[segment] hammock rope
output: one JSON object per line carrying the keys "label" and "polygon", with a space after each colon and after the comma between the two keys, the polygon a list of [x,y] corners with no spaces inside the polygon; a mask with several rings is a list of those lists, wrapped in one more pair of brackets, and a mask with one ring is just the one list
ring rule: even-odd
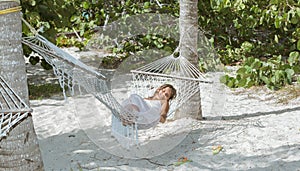
{"label": "hammock rope", "polygon": [[21,6],[16,6],[18,7],[13,7],[6,9],[0,10],[0,15],[8,14],[11,13],[18,12],[22,10]]}
{"label": "hammock rope", "polygon": [[[60,86],[62,87],[65,98],[67,97],[65,94],[65,86],[72,92],[75,85],[83,88],[87,93],[91,94],[112,111],[112,123],[111,130],[112,134],[120,143],[124,147],[129,149],[133,145],[138,143],[138,131],[141,124],[146,129],[155,125],[158,123],[143,123],[137,122],[137,113],[124,108],[116,99],[113,95],[108,85],[109,79],[103,74],[94,70],[74,57],[53,44],[39,34],[24,20],[23,20],[34,32],[36,36],[27,37],[23,37],[22,42],[31,48],[42,57],[53,67],[54,73],[59,79]],[[198,69],[194,66],[184,57],[175,57],[171,55],[160,59],[131,71],[132,75],[131,93],[135,93],[140,95],[145,98],[147,93],[156,86],[156,88],[165,83],[171,83],[177,90],[178,94],[175,100],[172,100],[170,105],[169,116],[185,102],[196,93],[200,91],[200,82],[211,83],[211,82],[205,79]],[[134,123],[126,126],[122,124],[124,120],[129,123]]]}
{"label": "hammock rope", "polygon": [[7,136],[12,127],[14,126],[20,121],[28,116],[32,111],[32,109],[28,107],[26,103],[22,101],[22,100],[8,84],[0,75],[0,113],[1,117],[0,122],[0,139]]}

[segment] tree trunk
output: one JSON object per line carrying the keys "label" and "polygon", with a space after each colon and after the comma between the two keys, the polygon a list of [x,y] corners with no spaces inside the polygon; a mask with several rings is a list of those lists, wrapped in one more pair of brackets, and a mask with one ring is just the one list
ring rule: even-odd
{"label": "tree trunk", "polygon": [[[29,105],[27,79],[21,41],[22,35],[22,31],[21,12],[11,12],[4,14],[0,14],[0,74],[20,97],[23,101]],[[8,134],[8,136],[0,140],[0,170],[43,170],[43,165],[40,150],[38,144],[37,137],[33,125],[32,117],[30,116],[21,121],[15,126],[11,130]],[[6,1],[0,0],[0,10],[9,9],[20,5],[15,1]]]}
{"label": "tree trunk", "polygon": [[[180,0],[180,16],[179,20],[180,38],[180,55],[188,59],[195,67],[199,68],[198,65],[199,62],[198,57],[197,49],[198,31],[198,0]],[[201,99],[200,95],[200,91],[197,93],[190,99],[185,103],[190,105],[185,105],[178,110],[175,114],[175,118],[189,117],[197,119],[202,119]]]}

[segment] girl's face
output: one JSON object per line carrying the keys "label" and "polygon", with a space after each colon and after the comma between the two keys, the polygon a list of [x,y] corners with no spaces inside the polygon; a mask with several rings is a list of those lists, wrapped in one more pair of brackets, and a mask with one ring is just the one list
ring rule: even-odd
{"label": "girl's face", "polygon": [[160,90],[159,89],[158,96],[161,101],[162,100],[169,100],[171,96],[172,90],[171,88],[167,87],[165,88],[164,88]]}

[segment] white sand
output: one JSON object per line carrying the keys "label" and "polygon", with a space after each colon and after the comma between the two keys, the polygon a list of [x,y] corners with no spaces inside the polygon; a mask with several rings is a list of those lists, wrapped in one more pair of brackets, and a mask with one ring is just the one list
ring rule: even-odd
{"label": "white sand", "polygon": [[[45,167],[46,170],[77,170],[81,168],[84,170],[300,170],[300,105],[299,100],[294,100],[286,105],[280,105],[276,103],[276,99],[272,99],[272,95],[264,91],[249,91],[238,93],[232,93],[227,89],[226,100],[223,110],[223,113],[215,115],[208,113],[204,115],[208,120],[200,121],[192,120],[190,126],[190,133],[181,141],[171,149],[163,149],[169,147],[164,144],[156,147],[164,152],[155,157],[142,159],[127,159],[129,153],[119,154],[113,148],[119,149],[118,145],[114,138],[105,135],[111,128],[104,124],[109,122],[110,117],[105,117],[99,120],[95,120],[98,116],[92,113],[91,107],[95,106],[94,101],[88,96],[73,98],[69,98],[69,101],[50,99],[31,101],[31,105],[34,110],[33,115],[35,129],[39,140]],[[176,133],[164,134],[158,141],[168,140],[170,144],[174,144]],[[184,156],[193,161],[179,166],[173,166],[177,159]],[[224,148],[219,154],[213,155],[212,150],[212,146],[220,145]],[[164,125],[171,125],[175,128],[185,123],[179,120],[175,127],[172,121]],[[109,114],[109,111],[99,104],[98,105],[102,113]],[[93,128],[96,132],[88,131]],[[81,115],[81,111],[86,111]],[[81,120],[83,115],[85,119]]]}
{"label": "white sand", "polygon": [[[43,158],[45,170],[96,170],[167,170],[265,170],[279,170],[300,171],[300,98],[292,100],[287,104],[277,104],[279,97],[262,88],[257,90],[237,90],[233,92],[226,88],[222,89],[212,87],[208,85],[202,85],[202,96],[203,114],[206,120],[200,121],[185,119],[160,124],[157,128],[149,130],[147,135],[150,139],[143,149],[130,151],[121,148],[114,138],[110,136],[110,111],[90,96],[80,96],[69,98],[67,102],[60,98],[55,97],[47,99],[30,101],[33,112],[34,124]],[[192,161],[179,166],[172,165],[181,157],[186,157]],[[223,149],[220,153],[213,155],[212,146],[222,145]],[[50,71],[41,74],[46,78],[53,76]],[[34,70],[29,70],[31,74],[35,74]]]}

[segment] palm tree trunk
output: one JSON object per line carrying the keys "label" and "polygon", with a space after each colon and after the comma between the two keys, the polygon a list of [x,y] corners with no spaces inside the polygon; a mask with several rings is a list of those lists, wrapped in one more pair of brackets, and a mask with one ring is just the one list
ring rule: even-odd
{"label": "palm tree trunk", "polygon": [[[193,64],[198,68],[198,63],[199,63],[197,50],[198,30],[198,0],[180,0],[180,16],[179,20],[180,38],[180,55],[185,57],[186,58]],[[189,117],[197,119],[202,119],[201,101],[200,92],[200,90],[198,94],[197,92],[186,104],[190,104],[189,105],[185,105],[178,110],[175,114],[175,118]]]}
{"label": "palm tree trunk", "polygon": [[[25,68],[25,62],[23,56],[22,46],[21,42],[22,34],[21,12],[12,12],[5,14],[0,14],[0,73],[12,88],[21,98],[25,103],[29,104],[28,94],[27,79]],[[39,147],[31,116],[29,116],[12,128],[7,137],[0,139],[0,170],[43,170],[43,165]],[[0,10],[9,9],[20,5],[15,1],[4,1],[0,0]]]}

